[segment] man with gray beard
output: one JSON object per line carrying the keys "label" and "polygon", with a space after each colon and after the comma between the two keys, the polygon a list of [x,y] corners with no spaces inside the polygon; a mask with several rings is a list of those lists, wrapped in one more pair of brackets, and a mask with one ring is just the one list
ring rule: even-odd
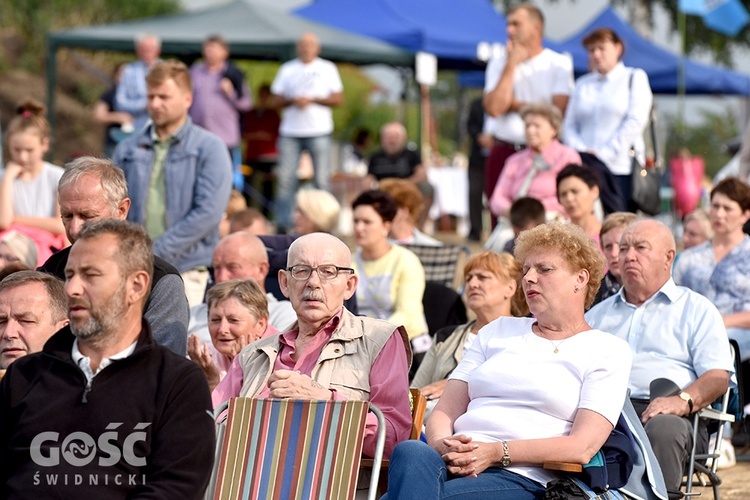
{"label": "man with gray beard", "polygon": [[214,434],[209,391],[204,377],[196,365],[155,342],[143,312],[152,279],[153,257],[150,238],[142,227],[122,220],[108,219],[85,224],[71,249],[65,269],[69,325],[51,337],[40,353],[30,354],[12,363],[0,385],[0,498],[25,498],[32,494],[45,498],[202,498],[213,462]]}

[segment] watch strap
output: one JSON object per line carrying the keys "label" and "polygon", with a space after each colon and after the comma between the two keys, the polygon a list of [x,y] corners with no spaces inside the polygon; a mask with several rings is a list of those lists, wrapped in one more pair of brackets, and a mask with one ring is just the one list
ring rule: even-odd
{"label": "watch strap", "polygon": [[688,403],[689,409],[689,414],[692,414],[694,409],[694,404],[692,398],[687,392],[683,391],[679,392],[679,397]]}

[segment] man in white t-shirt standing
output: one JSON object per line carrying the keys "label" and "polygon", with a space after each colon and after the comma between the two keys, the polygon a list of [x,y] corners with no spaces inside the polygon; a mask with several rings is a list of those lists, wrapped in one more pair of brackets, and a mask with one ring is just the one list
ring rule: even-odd
{"label": "man in white t-shirt standing", "polygon": [[316,34],[306,32],[297,43],[297,58],[282,65],[271,87],[271,91],[277,102],[284,109],[280,124],[278,144],[277,186],[275,204],[275,219],[280,232],[293,228],[293,205],[298,183],[296,175],[302,151],[308,151],[312,159],[314,170],[314,184],[319,189],[329,191],[331,134],[334,128],[331,108],[343,103],[343,87],[337,68],[332,62],[319,58],[320,44]]}
{"label": "man in white t-shirt standing", "polygon": [[507,14],[507,41],[505,54],[488,62],[485,78],[484,110],[488,116],[484,131],[494,136],[494,145],[486,161],[485,176],[485,191],[489,200],[496,185],[506,159],[511,155],[525,147],[525,127],[518,111],[525,105],[540,102],[550,103],[559,108],[563,116],[574,85],[572,61],[569,57],[543,47],[542,43],[544,24],[543,14],[535,5],[524,3],[512,7]]}

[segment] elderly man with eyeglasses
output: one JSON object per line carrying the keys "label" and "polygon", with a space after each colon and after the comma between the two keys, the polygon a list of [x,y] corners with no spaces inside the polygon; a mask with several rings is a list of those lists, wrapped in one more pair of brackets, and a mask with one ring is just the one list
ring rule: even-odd
{"label": "elderly man with eyeglasses", "polygon": [[[408,397],[408,373],[411,357],[408,338],[403,327],[380,320],[352,315],[344,306],[344,301],[354,294],[359,279],[350,265],[352,253],[341,240],[327,233],[312,233],[299,238],[290,245],[286,269],[278,272],[282,293],[290,299],[299,320],[287,330],[249,345],[236,357],[226,376],[212,394],[215,407],[233,396],[322,400],[369,400],[381,410],[386,420],[386,440],[384,456],[388,457],[397,443],[409,438],[411,423],[411,415]],[[364,441],[363,455],[373,457],[378,426],[374,415],[369,413]]]}

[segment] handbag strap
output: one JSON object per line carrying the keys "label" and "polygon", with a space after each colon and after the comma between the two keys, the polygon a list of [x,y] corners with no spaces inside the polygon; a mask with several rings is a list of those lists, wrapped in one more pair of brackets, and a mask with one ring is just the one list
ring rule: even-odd
{"label": "handbag strap", "polygon": [[[657,146],[655,121],[656,121],[655,107],[653,103],[649,113],[649,132],[652,143],[652,147],[654,155],[654,162],[656,166],[658,156],[658,150]],[[629,80],[629,99],[632,104],[632,87],[635,70],[631,68]],[[635,158],[635,148],[633,143],[630,148],[631,154]]]}

